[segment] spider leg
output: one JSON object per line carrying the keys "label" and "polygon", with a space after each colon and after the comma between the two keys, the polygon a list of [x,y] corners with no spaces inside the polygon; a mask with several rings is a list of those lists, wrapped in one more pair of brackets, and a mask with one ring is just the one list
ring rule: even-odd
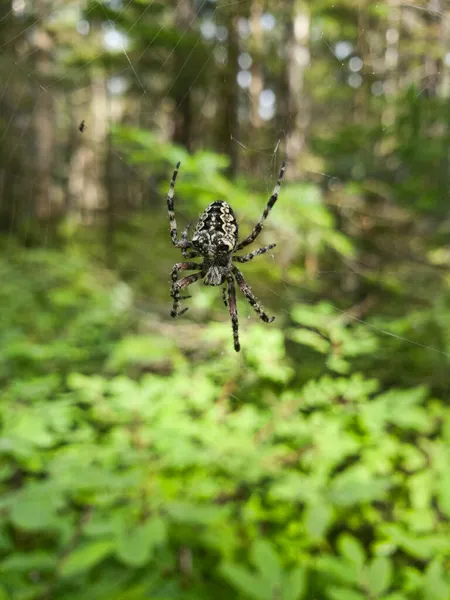
{"label": "spider leg", "polygon": [[227,298],[227,290],[224,286],[224,288],[222,288],[222,299],[224,303],[225,307],[228,307]]}
{"label": "spider leg", "polygon": [[263,227],[263,223],[277,200],[279,191],[284,174],[286,166],[286,162],[283,162],[281,168],[278,179],[271,196],[264,211],[259,220],[250,234],[236,246],[235,251],[240,250],[248,245],[254,241],[261,231]]}
{"label": "spider leg", "polygon": [[240,345],[238,331],[238,314],[236,298],[236,291],[233,277],[231,274],[227,276],[228,288],[228,301],[229,311],[232,323],[233,336],[234,342],[234,348],[236,352],[240,352]]}
{"label": "spider leg", "polygon": [[186,242],[188,237],[189,230],[192,224],[192,222],[188,224],[183,232],[181,237],[181,241]]}
{"label": "spider leg", "polygon": [[180,300],[189,298],[190,296],[181,297],[180,291],[197,280],[202,276],[202,272],[197,273],[186,277],[177,282],[177,278],[179,271],[188,270],[195,270],[202,266],[192,262],[186,262],[184,263],[176,263],[173,268],[171,274],[172,283],[171,290],[171,295],[173,299],[173,306],[171,312],[171,316],[174,317],[178,316],[186,312],[187,308],[179,311]]}
{"label": "spider leg", "polygon": [[232,266],[232,271],[235,277],[240,289],[245,296],[248,301],[260,318],[265,322],[270,323],[274,321],[275,317],[270,317],[264,312],[255,296],[246,282],[242,274],[236,266]]}
{"label": "spider leg", "polygon": [[169,216],[170,230],[170,234],[172,242],[175,247],[183,248],[184,249],[192,247],[191,243],[187,241],[187,236],[189,225],[185,230],[182,235],[182,239],[180,240],[177,239],[177,227],[174,210],[174,192],[175,184],[179,168],[181,163],[178,162],[174,171],[171,181],[169,190],[167,196],[167,201]]}
{"label": "spider leg", "polygon": [[264,253],[276,246],[276,244],[270,244],[270,245],[260,248],[244,256],[234,256],[233,255],[232,260],[240,263],[244,263],[249,261],[253,259],[254,257]]}
{"label": "spider leg", "polygon": [[185,248],[182,248],[181,251],[183,255],[184,258],[195,258],[200,256],[200,254],[196,251],[187,252]]}
{"label": "spider leg", "polygon": [[188,238],[189,230],[192,224],[192,222],[187,225],[187,226],[183,232],[181,238],[181,242],[183,243],[183,247],[181,249],[184,258],[189,258],[187,259],[194,258],[200,256],[199,252],[195,250],[188,252],[186,249],[187,246],[191,247],[192,245],[189,241],[188,243]]}
{"label": "spider leg", "polygon": [[203,276],[203,272],[199,272],[191,275],[187,276],[175,283],[172,287],[171,293],[173,300],[173,306],[170,314],[174,318],[181,315],[185,313],[188,309],[187,307],[180,311],[179,310],[180,300],[183,298],[180,294],[181,289],[183,289],[194,283]]}

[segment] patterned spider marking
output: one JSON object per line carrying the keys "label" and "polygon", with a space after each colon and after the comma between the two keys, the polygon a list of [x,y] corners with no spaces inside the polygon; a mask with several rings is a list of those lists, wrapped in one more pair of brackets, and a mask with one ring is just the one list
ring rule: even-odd
{"label": "patterned spider marking", "polygon": [[236,245],[238,237],[238,224],[234,213],[230,205],[224,201],[215,201],[208,205],[200,217],[195,229],[192,239],[192,244],[203,256],[207,256],[214,249],[218,251],[217,254],[232,252]]}

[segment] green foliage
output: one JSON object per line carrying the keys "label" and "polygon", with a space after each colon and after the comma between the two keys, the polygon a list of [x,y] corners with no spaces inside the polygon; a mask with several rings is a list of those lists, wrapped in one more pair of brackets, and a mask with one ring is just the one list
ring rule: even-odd
{"label": "green foliage", "polygon": [[[229,323],[210,324],[192,344],[198,348],[189,360],[178,342],[176,327],[144,331],[130,304],[116,301],[124,296],[115,278],[72,251],[23,251],[10,245],[0,265],[5,283],[1,290],[2,335],[6,342],[2,355],[0,499],[0,594],[11,600],[54,598],[68,599],[221,598],[304,600],[323,599],[445,600],[450,595],[450,579],[446,570],[450,558],[449,505],[450,413],[445,403],[432,397],[425,386],[384,390],[378,380],[355,370],[355,361],[379,348],[380,340],[374,329],[364,337],[361,324],[350,327],[325,304],[309,307],[298,303],[292,312],[291,340],[315,353],[317,361],[329,360],[330,372],[307,380],[299,376],[280,329],[257,324],[246,326],[246,349],[241,359],[231,350]],[[301,336],[301,327],[314,325],[324,337]],[[216,358],[205,362],[201,349],[205,343]],[[331,357],[337,351],[346,368],[337,368]]]}
{"label": "green foliage", "polygon": [[238,564],[224,562],[221,568],[221,573],[237,591],[242,593],[245,597],[257,600],[273,600],[273,598],[281,597],[287,600],[301,600],[304,596],[306,589],[306,571],[301,565],[288,572],[283,572],[280,559],[271,544],[263,540],[254,542],[250,552],[250,559],[256,570],[256,574]]}
{"label": "green foliage", "polygon": [[[450,305],[448,233],[449,148],[448,67],[442,59],[450,10],[404,3],[321,0],[314,2],[76,2],[15,2],[0,20],[1,81],[0,149],[2,153],[0,223],[3,231],[24,241],[24,248],[7,239],[0,246],[0,600],[226,600],[448,600],[450,596],[450,406]],[[186,317],[169,323],[168,273],[180,254],[170,245],[165,197],[174,165],[181,160],[175,198],[179,232],[217,197],[231,203],[244,236],[262,213],[285,151],[289,162],[280,197],[258,241],[277,244],[276,258],[269,253],[244,267],[255,293],[278,319],[269,326],[256,321],[247,303],[239,301],[242,353],[233,352],[228,315],[216,290],[197,285]],[[274,119],[258,118],[259,84],[276,95]],[[248,52],[255,84],[246,90],[237,87],[236,68]],[[245,35],[246,23],[253,31],[260,7],[275,20],[256,35]],[[106,36],[115,27],[126,35],[114,50]],[[350,42],[348,58],[338,58],[337,43]],[[75,123],[87,119],[87,131],[80,135]],[[360,57],[361,69],[354,72],[351,61]]]}

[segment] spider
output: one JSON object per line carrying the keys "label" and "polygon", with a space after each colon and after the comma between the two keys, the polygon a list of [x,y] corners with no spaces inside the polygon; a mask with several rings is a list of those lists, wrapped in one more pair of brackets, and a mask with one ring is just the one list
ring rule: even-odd
{"label": "spider", "polygon": [[[276,185],[264,211],[250,234],[238,243],[238,224],[232,208],[227,202],[218,200],[209,204],[198,220],[191,241],[188,240],[189,224],[178,239],[174,209],[174,190],[180,162],[178,162],[172,177],[167,198],[170,226],[170,234],[173,245],[181,249],[184,259],[202,258],[201,264],[193,262],[180,262],[175,264],[171,273],[171,296],[173,300],[173,306],[170,314],[174,318],[185,313],[189,308],[180,309],[180,301],[192,297],[180,295],[183,290],[202,278],[205,285],[215,286],[226,285],[222,290],[223,303],[228,307],[231,318],[234,342],[234,349],[238,352],[240,348],[238,329],[238,313],[237,309],[235,281],[257,314],[264,322],[271,323],[275,317],[269,317],[263,310],[245,280],[241,272],[234,263],[245,263],[273,248],[277,244],[272,244],[260,248],[244,256],[235,256],[236,252],[251,244],[261,232],[264,222],[277,199],[286,165],[283,161]],[[177,281],[178,272],[196,270],[198,271]]]}

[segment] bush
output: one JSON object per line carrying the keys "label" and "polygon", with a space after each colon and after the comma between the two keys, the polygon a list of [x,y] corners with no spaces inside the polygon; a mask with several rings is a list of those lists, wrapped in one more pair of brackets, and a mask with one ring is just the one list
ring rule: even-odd
{"label": "bush", "polygon": [[[285,353],[283,331],[254,324],[247,329],[247,349],[240,358],[220,340],[230,334],[229,323],[211,325],[203,333],[206,346],[198,354],[181,353],[177,329],[148,318],[138,326],[127,287],[75,254],[47,250],[27,252],[12,248],[1,262],[2,352],[1,434],[0,599],[128,600],[182,598],[234,598],[266,600],[448,599],[450,594],[449,561],[450,476],[450,409],[423,387],[383,390],[376,379],[354,371],[353,360],[377,346],[376,336],[363,338],[360,330],[336,327],[326,333],[341,341],[341,363],[315,338],[303,333],[312,309],[300,305],[292,312],[296,326],[288,334],[297,343],[316,347],[318,364],[327,357],[336,372],[301,382],[295,365]],[[313,310],[325,317],[327,310],[320,306]]]}

